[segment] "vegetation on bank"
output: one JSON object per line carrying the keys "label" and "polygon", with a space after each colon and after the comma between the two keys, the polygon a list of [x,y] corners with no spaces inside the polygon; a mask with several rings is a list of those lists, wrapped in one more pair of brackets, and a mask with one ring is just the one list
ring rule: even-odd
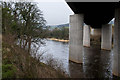
{"label": "vegetation on bank", "polygon": [[37,4],[29,2],[20,2],[16,3],[8,2],[3,2],[2,5],[2,33],[8,35],[6,34],[10,34],[14,36],[16,40],[19,40],[19,42],[18,42],[20,47],[23,48],[27,48],[28,53],[30,53],[31,49],[31,45],[32,43],[37,44],[39,42],[41,42],[42,45],[42,43],[41,39],[45,38],[43,27],[43,25],[44,27],[46,22],[43,16],[42,11],[38,8]]}
{"label": "vegetation on bank", "polygon": [[[3,58],[2,63],[3,63],[2,66],[2,77],[5,78],[64,78],[66,77],[64,73],[55,69],[50,66],[50,64],[48,65],[45,64],[40,62],[39,59],[31,57],[31,56],[27,51],[12,43],[11,43],[13,39],[7,36],[4,35],[3,37],[3,41],[2,46],[3,47],[2,52],[2,60]],[[55,62],[54,64],[56,64]],[[9,38],[9,41],[8,39]]]}
{"label": "vegetation on bank", "polygon": [[[66,77],[64,73],[57,69],[54,69],[50,64],[48,65],[45,64],[40,62],[41,55],[37,55],[36,57],[37,52],[34,50],[37,49],[41,43],[42,45],[43,43],[42,39],[46,38],[46,34],[45,36],[46,30],[42,28],[45,26],[46,21],[45,21],[42,13],[39,9],[35,3],[27,2],[20,2],[16,3],[12,2],[3,2],[2,5],[2,44],[2,77],[5,78],[57,78]],[[33,46],[35,47],[35,49],[31,49],[33,48]],[[36,44],[34,45],[31,44]],[[56,64],[55,62],[54,64]]]}
{"label": "vegetation on bank", "polygon": [[49,38],[54,38],[58,39],[69,40],[69,27],[63,27],[59,28],[56,28],[52,30],[51,30],[48,28],[46,28],[46,37]]}

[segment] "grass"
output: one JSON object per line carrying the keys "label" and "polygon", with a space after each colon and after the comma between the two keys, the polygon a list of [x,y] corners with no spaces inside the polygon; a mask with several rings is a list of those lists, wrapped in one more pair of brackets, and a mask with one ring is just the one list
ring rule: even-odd
{"label": "grass", "polygon": [[2,72],[3,70],[2,75],[3,78],[8,78],[9,77],[10,78],[15,77],[16,68],[11,64],[3,64],[2,67]]}

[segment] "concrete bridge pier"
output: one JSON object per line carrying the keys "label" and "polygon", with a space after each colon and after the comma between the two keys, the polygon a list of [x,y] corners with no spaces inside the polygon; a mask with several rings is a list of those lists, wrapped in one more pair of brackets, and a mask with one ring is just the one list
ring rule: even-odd
{"label": "concrete bridge pier", "polygon": [[84,19],[84,15],[82,14],[73,14],[75,15],[71,15],[70,17],[70,21],[69,36],[69,41],[70,39],[69,44],[69,60],[70,60],[77,63],[82,63],[83,61],[83,29]]}
{"label": "concrete bridge pier", "polygon": [[111,50],[112,44],[112,25],[111,24],[107,24],[102,26],[102,30],[101,33],[102,31],[101,40],[101,49],[107,50]]}
{"label": "concrete bridge pier", "polygon": [[84,28],[83,34],[84,32],[83,37],[83,46],[88,47],[90,47],[90,26],[89,25],[85,25]]}
{"label": "concrete bridge pier", "polygon": [[120,8],[117,8],[115,11],[115,20],[114,33],[114,42],[113,55],[113,62],[112,71],[115,76],[119,76],[120,78]]}

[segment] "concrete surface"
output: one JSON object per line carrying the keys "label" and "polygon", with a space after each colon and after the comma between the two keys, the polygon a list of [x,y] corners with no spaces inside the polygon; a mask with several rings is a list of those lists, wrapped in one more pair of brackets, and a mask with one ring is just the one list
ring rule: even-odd
{"label": "concrete surface", "polygon": [[119,76],[120,78],[120,8],[118,9],[116,9],[115,12],[115,20],[114,33],[114,45],[113,52],[114,50],[113,55],[113,64],[112,71],[115,76]]}
{"label": "concrete surface", "polygon": [[84,28],[83,41],[83,46],[88,47],[90,47],[90,26],[89,25],[85,25]]}
{"label": "concrete surface", "polygon": [[102,33],[101,38],[101,49],[107,50],[111,50],[112,44],[112,25],[110,24],[105,24],[107,25],[103,25],[102,28],[101,35]]}
{"label": "concrete surface", "polygon": [[82,14],[73,14],[75,15],[71,15],[70,18],[70,25],[69,32],[70,36],[69,34],[69,41],[70,39],[69,44],[69,60],[70,60],[77,63],[82,63],[83,61],[83,25],[84,21],[83,23],[84,15]]}

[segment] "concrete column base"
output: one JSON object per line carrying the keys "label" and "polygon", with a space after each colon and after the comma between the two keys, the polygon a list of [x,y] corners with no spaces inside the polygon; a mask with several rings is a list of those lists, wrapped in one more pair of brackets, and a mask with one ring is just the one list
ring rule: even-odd
{"label": "concrete column base", "polygon": [[77,63],[82,63],[83,61],[83,51],[82,53],[83,49],[83,15],[81,14],[74,14],[76,15],[71,15],[70,17],[70,21],[69,36],[69,41],[70,39],[69,44],[69,60],[70,60]]}
{"label": "concrete column base", "polygon": [[83,41],[83,46],[88,47],[90,47],[90,26],[86,25],[85,24],[84,28]]}
{"label": "concrete column base", "polygon": [[102,31],[101,40],[101,49],[107,50],[111,50],[112,44],[112,25],[111,24],[107,24],[102,26],[102,30],[101,33]]}

